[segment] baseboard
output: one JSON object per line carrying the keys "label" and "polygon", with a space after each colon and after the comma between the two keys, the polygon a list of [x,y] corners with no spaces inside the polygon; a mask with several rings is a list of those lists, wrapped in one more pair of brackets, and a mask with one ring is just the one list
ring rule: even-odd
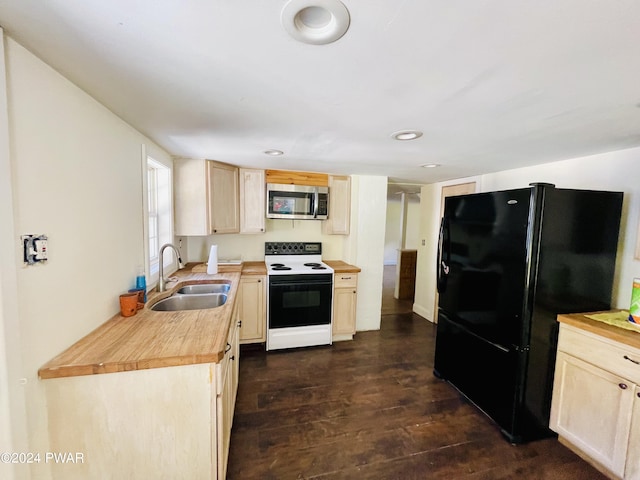
{"label": "baseboard", "polygon": [[433,323],[435,323],[431,317],[431,312],[419,305],[415,303],[414,303],[412,307],[413,312],[419,315],[429,321]]}

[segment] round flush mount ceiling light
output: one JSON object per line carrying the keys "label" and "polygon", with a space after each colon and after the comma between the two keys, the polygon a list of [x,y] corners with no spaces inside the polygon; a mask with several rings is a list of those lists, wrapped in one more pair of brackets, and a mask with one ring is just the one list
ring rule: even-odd
{"label": "round flush mount ceiling light", "polygon": [[281,13],[281,22],[286,31],[295,39],[305,43],[319,45],[331,43],[342,37],[349,28],[350,16],[346,7],[338,0],[290,0],[284,7]]}
{"label": "round flush mount ceiling light", "polygon": [[433,164],[428,164],[420,165],[420,167],[425,168],[435,168],[440,167],[440,164],[435,164],[431,163]]}
{"label": "round flush mount ceiling light", "polygon": [[278,156],[283,155],[284,152],[280,150],[272,149],[268,149],[270,150],[265,150],[263,153],[267,155],[274,156]]}
{"label": "round flush mount ceiling light", "polygon": [[411,140],[417,139],[423,135],[423,133],[419,131],[415,130],[405,130],[396,132],[391,135],[394,139],[402,141]]}

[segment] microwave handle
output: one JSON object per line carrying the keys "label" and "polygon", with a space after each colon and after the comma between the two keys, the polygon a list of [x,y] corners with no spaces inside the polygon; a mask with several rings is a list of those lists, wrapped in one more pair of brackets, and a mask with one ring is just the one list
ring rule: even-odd
{"label": "microwave handle", "polygon": [[317,218],[318,213],[318,209],[319,197],[318,189],[316,188],[314,192],[314,210],[313,214],[314,218]]}

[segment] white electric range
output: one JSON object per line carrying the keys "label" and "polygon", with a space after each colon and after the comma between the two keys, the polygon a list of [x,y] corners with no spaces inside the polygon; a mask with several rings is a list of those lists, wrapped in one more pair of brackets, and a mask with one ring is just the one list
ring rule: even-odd
{"label": "white electric range", "polygon": [[267,266],[268,284],[267,307],[267,350],[272,350],[320,345],[330,345],[332,341],[332,315],[333,269],[322,262],[322,246],[320,242],[265,242],[265,262]]}

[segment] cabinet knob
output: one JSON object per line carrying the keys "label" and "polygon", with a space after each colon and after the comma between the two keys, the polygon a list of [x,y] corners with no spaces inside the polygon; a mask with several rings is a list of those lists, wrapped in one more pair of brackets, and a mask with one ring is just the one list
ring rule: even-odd
{"label": "cabinet knob", "polygon": [[257,279],[259,280],[256,282],[261,283],[261,279]]}
{"label": "cabinet knob", "polygon": [[621,389],[625,390],[629,387],[627,385],[623,383],[619,383],[619,385],[618,385]]}
{"label": "cabinet knob", "polygon": [[235,356],[231,356],[230,359],[231,361],[235,360]]}

